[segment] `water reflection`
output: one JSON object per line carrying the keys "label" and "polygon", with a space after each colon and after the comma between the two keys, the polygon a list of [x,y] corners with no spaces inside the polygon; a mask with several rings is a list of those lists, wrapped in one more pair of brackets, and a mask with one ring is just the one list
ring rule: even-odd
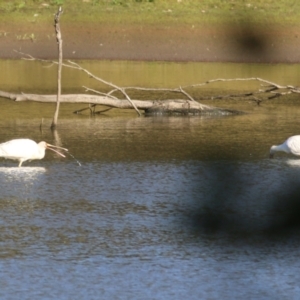
{"label": "water reflection", "polygon": [[24,176],[24,178],[28,178],[29,180],[38,174],[41,173],[45,172],[47,170],[43,167],[25,167],[27,166],[19,167],[12,167],[6,166],[8,167],[0,167],[0,173],[4,173],[5,175],[13,177],[18,176]]}
{"label": "water reflection", "polygon": [[[254,63],[250,64],[218,63],[194,63],[148,62],[112,61],[87,60],[77,62],[83,67],[87,69],[94,74],[109,82],[122,86],[174,88],[205,82],[208,80],[219,78],[241,78],[260,77],[284,85],[297,85],[299,81],[299,65],[295,64],[258,64]],[[29,92],[56,93],[56,81],[57,72],[55,67],[47,68],[42,63],[23,60],[0,60],[0,68],[2,71],[0,75],[1,90],[15,92]],[[83,73],[72,69],[64,68],[62,75],[62,88],[64,93],[75,92],[83,92],[82,86],[87,86],[94,89],[99,89],[99,82],[91,79]],[[221,91],[228,90],[242,90],[248,88],[258,87],[257,83],[249,82],[239,82],[238,85],[235,83],[218,83],[202,89],[211,93],[211,88]],[[23,76],[23,74],[28,74],[28,76]]]}
{"label": "water reflection", "polygon": [[288,159],[287,162],[288,165],[296,168],[300,168],[300,159],[298,158],[299,159],[295,158],[297,159],[293,158],[295,159]]}

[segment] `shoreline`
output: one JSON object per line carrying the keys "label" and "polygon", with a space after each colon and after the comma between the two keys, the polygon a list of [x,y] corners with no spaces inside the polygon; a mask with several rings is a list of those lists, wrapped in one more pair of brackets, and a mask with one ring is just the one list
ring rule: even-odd
{"label": "shoreline", "polygon": [[[85,59],[106,60],[151,61],[182,62],[222,62],[245,63],[300,63],[300,29],[296,26],[279,26],[273,25],[254,27],[249,24],[243,27],[224,26],[218,25],[193,27],[189,25],[155,25],[151,26],[123,24],[123,25],[98,25],[94,23],[81,24],[75,23],[62,23],[61,27],[63,42],[63,53],[64,59],[87,60]],[[0,59],[18,59],[23,58],[15,50],[31,55],[36,58],[57,59],[57,45],[52,24],[28,24],[20,27],[15,24],[2,24],[0,28]]]}

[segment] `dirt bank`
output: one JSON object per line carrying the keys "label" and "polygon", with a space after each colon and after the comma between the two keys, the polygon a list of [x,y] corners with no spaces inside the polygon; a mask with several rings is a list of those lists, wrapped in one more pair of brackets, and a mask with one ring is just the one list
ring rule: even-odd
{"label": "dirt bank", "polygon": [[[278,26],[274,25],[258,26],[245,25],[241,26],[216,25],[212,26],[162,25],[151,26],[137,25],[123,25],[67,24],[61,23],[61,27],[63,36],[64,58],[75,59],[139,60],[156,61],[188,61],[265,62],[275,63],[280,62],[295,63],[300,62],[300,28],[293,26]],[[0,25],[0,58],[21,58],[14,50],[21,51],[40,58],[56,58],[57,52],[53,24],[25,24],[21,25],[5,23]]]}

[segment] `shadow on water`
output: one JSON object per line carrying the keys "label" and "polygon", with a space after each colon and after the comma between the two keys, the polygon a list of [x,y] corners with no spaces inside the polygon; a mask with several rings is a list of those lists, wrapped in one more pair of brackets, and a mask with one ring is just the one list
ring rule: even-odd
{"label": "shadow on water", "polygon": [[[185,219],[184,225],[197,235],[226,238],[230,244],[233,240],[252,245],[264,244],[270,242],[280,242],[291,238],[299,242],[300,224],[300,162],[296,159],[286,159],[278,158],[271,162],[266,159],[259,165],[222,162],[221,164],[210,164],[207,185],[203,192],[203,184],[199,194],[192,202],[191,210]],[[199,177],[202,182],[204,174],[201,169]]]}

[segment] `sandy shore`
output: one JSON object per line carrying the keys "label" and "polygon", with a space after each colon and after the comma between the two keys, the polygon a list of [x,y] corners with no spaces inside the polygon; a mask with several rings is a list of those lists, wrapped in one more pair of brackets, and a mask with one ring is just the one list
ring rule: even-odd
{"label": "sandy shore", "polygon": [[[182,61],[237,62],[298,63],[300,59],[300,28],[294,27],[280,27],[271,25],[258,27],[254,27],[249,24],[243,27],[235,26],[194,27],[185,25],[181,26],[145,26],[121,25],[115,26],[88,24],[61,24],[63,39],[64,58],[75,59],[137,60],[156,61]],[[13,50],[17,50],[39,58],[57,58],[57,47],[52,24],[46,25],[31,24],[24,26],[20,26],[12,24],[1,24],[0,31],[0,58],[18,58],[22,56]]]}

